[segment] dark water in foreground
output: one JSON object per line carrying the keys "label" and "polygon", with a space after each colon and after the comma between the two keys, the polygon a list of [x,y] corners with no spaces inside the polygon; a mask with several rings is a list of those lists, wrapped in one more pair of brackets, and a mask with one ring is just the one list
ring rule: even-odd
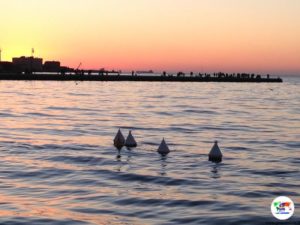
{"label": "dark water in foreground", "polygon": [[[270,204],[274,198],[281,195],[287,195],[294,200],[296,207],[295,215],[289,222],[300,221],[300,78],[286,78],[284,84],[199,83],[162,83],[40,82],[0,82],[0,224],[7,224],[212,224],[265,224],[276,221],[270,213]],[[131,128],[139,143],[139,147],[130,151],[123,149],[119,159],[111,141],[120,126],[126,135]],[[207,155],[215,139],[219,140],[220,146],[225,156],[223,163],[216,165],[207,161]],[[166,159],[162,159],[155,151],[164,136],[173,151]]]}

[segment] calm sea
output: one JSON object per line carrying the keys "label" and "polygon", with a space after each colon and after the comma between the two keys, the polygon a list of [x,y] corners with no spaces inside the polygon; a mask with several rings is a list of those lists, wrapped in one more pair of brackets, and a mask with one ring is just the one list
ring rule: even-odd
{"label": "calm sea", "polygon": [[[270,205],[274,198],[283,195],[292,198],[296,206],[295,214],[289,222],[300,223],[300,78],[285,78],[283,84],[221,83],[170,83],[106,82],[44,82],[0,81],[0,224],[7,224],[162,224],[244,224],[277,224],[270,211]],[[133,150],[122,149],[120,158],[111,143],[119,127],[125,135],[132,129],[139,146]],[[207,155],[216,139],[224,155],[223,163],[217,165],[208,161]],[[162,158],[155,152],[164,136],[172,151],[167,158]]]}

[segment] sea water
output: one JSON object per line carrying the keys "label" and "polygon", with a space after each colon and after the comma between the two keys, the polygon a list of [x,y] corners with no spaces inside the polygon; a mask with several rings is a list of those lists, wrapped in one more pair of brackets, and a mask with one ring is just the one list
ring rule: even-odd
{"label": "sea water", "polygon": [[[168,83],[134,82],[78,82],[0,81],[0,224],[7,224],[212,224],[266,224],[276,222],[271,213],[270,206],[273,199],[281,195],[290,197],[296,205],[295,213],[290,222],[300,222],[300,78],[284,78],[284,83]],[[130,149],[123,148],[120,153],[113,147],[113,138],[120,127],[125,137],[131,129],[138,144],[138,148]],[[222,164],[209,163],[207,155],[213,145],[217,139],[224,156]],[[163,158],[156,152],[163,137],[172,151],[167,157]]]}

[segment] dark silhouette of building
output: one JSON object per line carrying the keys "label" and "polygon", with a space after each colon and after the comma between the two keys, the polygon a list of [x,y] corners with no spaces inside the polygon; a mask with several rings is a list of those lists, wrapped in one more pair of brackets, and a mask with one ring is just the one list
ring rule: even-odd
{"label": "dark silhouette of building", "polygon": [[45,72],[60,72],[61,70],[61,65],[59,61],[47,61],[44,63],[43,70]]}
{"label": "dark silhouette of building", "polygon": [[15,70],[14,66],[12,62],[8,62],[2,61],[0,63],[0,72],[14,72]]}
{"label": "dark silhouette of building", "polygon": [[23,56],[18,58],[13,58],[13,64],[15,67],[17,71],[24,72],[39,72],[43,71],[43,59],[41,58],[27,57]]}

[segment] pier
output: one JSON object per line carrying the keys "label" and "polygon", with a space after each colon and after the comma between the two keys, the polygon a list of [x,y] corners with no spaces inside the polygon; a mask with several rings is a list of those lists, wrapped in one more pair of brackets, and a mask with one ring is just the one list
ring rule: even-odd
{"label": "pier", "polygon": [[[107,70],[103,68],[96,70],[81,69],[82,63],[78,64],[77,68],[63,67],[59,61],[47,61],[43,63],[43,59],[34,57],[33,54],[35,49],[32,49],[32,56],[28,57],[24,56],[20,57],[14,57],[11,62],[2,62],[0,58],[0,80],[12,80],[60,81],[114,81],[153,82],[240,82],[263,83],[261,82],[270,83],[278,83],[283,82],[281,78],[273,78],[268,74],[264,76],[259,74],[249,73],[226,73],[220,72],[211,74],[207,73],[194,73],[193,71],[187,74],[181,71],[180,71],[175,74],[164,71],[160,73],[155,73],[151,70],[132,71],[128,73],[124,73],[120,70]],[[1,48],[0,50],[0,57],[1,55]]]}
{"label": "pier", "polygon": [[280,83],[284,81],[280,78],[262,77],[258,76],[254,77],[250,77],[216,76],[188,76],[154,75],[139,75],[117,74],[118,73],[108,74],[110,73],[98,75],[90,73],[47,73],[0,73],[0,80],[15,80],[38,81],[88,81],[119,82],[123,81],[132,82],[235,82],[268,83]]}

